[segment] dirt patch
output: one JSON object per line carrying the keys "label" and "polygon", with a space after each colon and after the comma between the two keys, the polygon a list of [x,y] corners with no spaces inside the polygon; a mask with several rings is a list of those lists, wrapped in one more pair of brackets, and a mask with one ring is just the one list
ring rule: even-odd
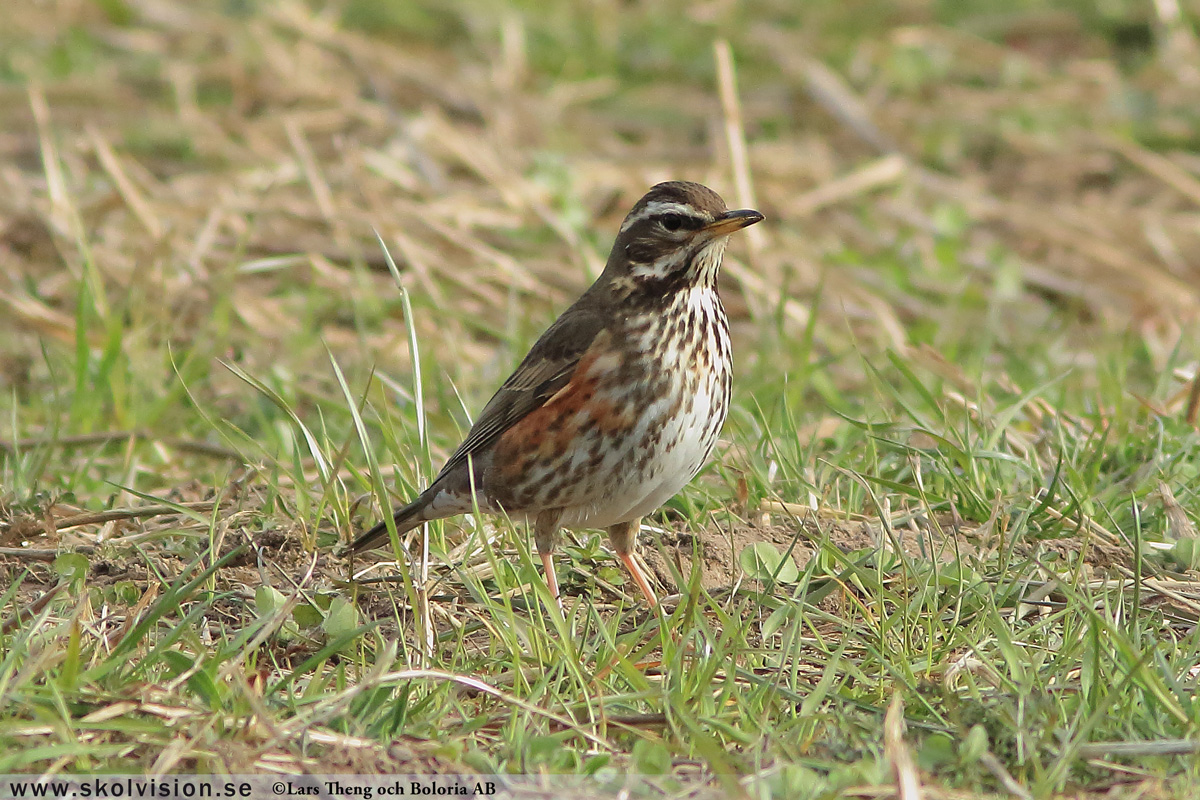
{"label": "dirt patch", "polygon": [[662,535],[643,531],[640,537],[641,555],[661,584],[667,587],[676,587],[675,575],[689,576],[695,563],[700,568],[700,585],[707,591],[732,587],[745,578],[737,558],[746,547],[759,542],[770,542],[782,553],[791,548],[791,556],[799,568],[806,565],[814,553],[805,543],[807,535],[781,526],[769,525],[763,526],[739,525],[726,527],[714,526],[697,530],[691,528],[665,531]]}
{"label": "dirt patch", "polygon": [[643,532],[640,538],[643,557],[659,581],[666,587],[676,587],[672,566],[676,574],[689,575],[694,561],[700,566],[700,585],[708,591],[731,588],[747,579],[739,563],[740,554],[749,546],[762,542],[771,543],[779,553],[789,553],[799,569],[807,566],[820,544],[826,541],[843,553],[879,547],[892,548],[896,545],[909,558],[949,561],[967,551],[974,553],[977,548],[965,541],[954,542],[944,527],[927,525],[893,532],[889,537],[877,521],[846,521],[818,519],[788,524],[772,521],[764,516],[761,521],[727,526],[715,525],[700,529],[680,527],[661,534]]}
{"label": "dirt patch", "polygon": [[740,585],[754,587],[742,570],[738,559],[745,548],[760,542],[771,543],[781,555],[788,552],[799,569],[805,568],[823,542],[844,553],[876,549],[902,553],[910,562],[935,561],[945,564],[964,559],[984,559],[1002,545],[1012,548],[1019,557],[1057,556],[1060,563],[1081,560],[1088,570],[1103,572],[1132,563],[1129,549],[1096,537],[1064,536],[1004,543],[985,526],[964,525],[947,515],[932,520],[918,516],[887,532],[879,520],[846,521],[824,518],[783,521],[762,514],[759,522],[742,522],[732,525],[713,525],[699,529],[681,524],[660,534],[644,530],[639,538],[641,555],[661,585],[672,591],[678,590],[676,575],[689,576],[694,562],[700,568],[700,585],[707,591],[727,590]]}

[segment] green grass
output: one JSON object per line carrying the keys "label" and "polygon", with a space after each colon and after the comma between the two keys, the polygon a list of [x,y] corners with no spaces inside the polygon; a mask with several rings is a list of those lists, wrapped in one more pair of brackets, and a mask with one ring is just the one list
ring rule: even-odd
{"label": "green grass", "polygon": [[[11,149],[0,228],[0,547],[0,576],[0,772],[355,770],[636,775],[678,794],[704,783],[714,796],[853,797],[896,782],[897,745],[883,731],[893,701],[907,726],[900,739],[932,796],[1095,796],[1192,797],[1197,790],[1200,583],[1195,548],[1200,435],[1186,416],[1188,385],[1198,366],[1192,198],[1097,139],[1159,144],[1174,178],[1191,176],[1186,75],[1165,56],[1130,60],[1113,26],[1154,28],[1149,8],[1031,2],[1004,18],[977,4],[873,5],[872,15],[831,3],[711,9],[687,4],[373,4],[179,6],[175,23],[108,1],[61,23],[43,8],[0,10],[1,147]],[[623,209],[651,181],[672,175],[715,182],[733,203],[711,46],[718,35],[733,45],[755,184],[768,221],[761,248],[731,247],[736,274],[722,286],[736,329],[735,401],[715,463],[663,509],[641,547],[680,588],[662,616],[649,614],[596,531],[572,534],[557,555],[566,612],[553,611],[521,527],[473,516],[429,525],[427,583],[420,536],[404,539],[397,564],[351,574],[334,549],[426,484],[493,390],[602,262]],[[793,55],[801,51],[834,67],[908,159],[902,176],[795,214],[796,200],[878,157],[809,93]],[[69,515],[150,507],[156,510],[53,529]],[[100,156],[97,138],[115,153],[132,194]],[[792,50],[773,47],[764,27],[791,38]]]}

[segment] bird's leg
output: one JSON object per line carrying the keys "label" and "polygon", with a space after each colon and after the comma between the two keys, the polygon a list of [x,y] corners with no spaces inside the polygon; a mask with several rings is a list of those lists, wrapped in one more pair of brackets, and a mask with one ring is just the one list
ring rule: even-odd
{"label": "bird's leg", "polygon": [[555,509],[540,512],[534,519],[534,536],[537,549],[543,565],[545,578],[549,590],[561,612],[562,606],[558,584],[553,562],[553,553],[559,537],[560,529],[560,523],[563,513],[561,509]]}
{"label": "bird's leg", "polygon": [[611,526],[606,530],[611,543],[618,556],[624,564],[646,598],[651,608],[656,608],[658,600],[646,576],[633,557],[637,533],[640,529],[641,518]]}

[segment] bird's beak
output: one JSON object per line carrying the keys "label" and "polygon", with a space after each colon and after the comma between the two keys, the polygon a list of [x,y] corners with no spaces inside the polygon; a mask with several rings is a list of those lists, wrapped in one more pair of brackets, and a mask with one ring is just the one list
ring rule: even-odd
{"label": "bird's beak", "polygon": [[703,228],[704,233],[711,237],[725,236],[763,220],[764,216],[758,211],[746,209],[728,211],[717,217],[714,221]]}

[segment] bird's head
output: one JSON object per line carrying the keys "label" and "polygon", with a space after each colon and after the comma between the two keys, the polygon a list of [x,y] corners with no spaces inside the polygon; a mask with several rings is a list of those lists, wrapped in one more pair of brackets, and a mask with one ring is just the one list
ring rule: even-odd
{"label": "bird's head", "polygon": [[764,219],[763,214],[753,210],[728,210],[722,198],[708,187],[693,182],[668,182],[658,184],[639,200],[623,221],[605,269],[605,276],[620,293],[649,292],[658,295],[696,285],[714,285],[729,235]]}

